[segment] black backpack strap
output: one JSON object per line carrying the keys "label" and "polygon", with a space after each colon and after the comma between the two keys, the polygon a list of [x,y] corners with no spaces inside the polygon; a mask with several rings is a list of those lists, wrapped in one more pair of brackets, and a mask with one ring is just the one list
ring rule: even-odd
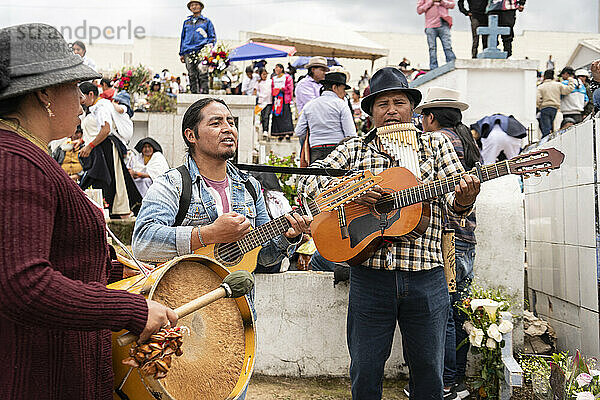
{"label": "black backpack strap", "polygon": [[249,179],[244,182],[244,184],[246,189],[250,194],[253,200],[254,204],[256,204],[257,198],[258,198],[255,187],[253,185],[250,180],[251,179]]}
{"label": "black backpack strap", "polygon": [[181,175],[182,179],[182,192],[179,201],[179,206],[177,215],[173,226],[180,226],[185,218],[191,202],[191,198],[192,186],[191,177],[189,171],[185,165],[180,165],[177,169]]}

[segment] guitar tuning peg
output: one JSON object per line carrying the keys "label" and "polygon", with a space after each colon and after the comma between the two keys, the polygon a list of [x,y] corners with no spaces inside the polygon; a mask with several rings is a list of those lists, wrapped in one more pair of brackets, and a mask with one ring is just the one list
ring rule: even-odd
{"label": "guitar tuning peg", "polygon": [[523,178],[525,179],[529,179],[530,177],[530,175],[528,174],[523,174]]}
{"label": "guitar tuning peg", "polygon": [[549,170],[547,171],[546,172],[546,176],[548,176],[549,175],[551,171]]}
{"label": "guitar tuning peg", "polygon": [[533,174],[537,177],[541,177],[541,176],[540,172],[536,172]]}

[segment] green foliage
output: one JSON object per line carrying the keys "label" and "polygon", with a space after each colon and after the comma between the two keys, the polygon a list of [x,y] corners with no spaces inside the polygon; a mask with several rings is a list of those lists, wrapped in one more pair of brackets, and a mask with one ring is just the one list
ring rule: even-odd
{"label": "green foliage", "polygon": [[[284,195],[287,198],[291,205],[297,204],[296,200],[297,194],[296,187],[295,183],[290,182],[291,175],[278,173],[277,176],[280,181]],[[269,155],[269,159],[266,165],[285,167],[298,167],[295,161],[296,155],[294,151],[290,156],[284,157],[279,157],[271,151]]]}
{"label": "green foliage", "polygon": [[116,87],[120,90],[126,90],[132,97],[136,93],[140,93],[144,92],[146,87],[145,83],[150,79],[151,73],[149,69],[141,64],[136,67],[123,67],[117,77],[117,82]]}
{"label": "green foliage", "polygon": [[169,95],[162,91],[158,92],[152,92],[148,95],[147,100],[149,106],[147,111],[154,112],[176,113],[176,98]]}

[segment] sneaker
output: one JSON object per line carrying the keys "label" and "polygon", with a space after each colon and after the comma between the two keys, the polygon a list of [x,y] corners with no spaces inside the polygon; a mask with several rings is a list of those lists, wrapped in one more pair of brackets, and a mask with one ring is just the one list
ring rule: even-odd
{"label": "sneaker", "polygon": [[454,385],[454,389],[457,395],[460,399],[464,399],[468,397],[470,393],[467,387],[464,382],[460,382],[460,383]]}
{"label": "sneaker", "polygon": [[446,400],[452,400],[459,399],[459,398],[453,387],[452,388],[443,390],[443,399]]}
{"label": "sneaker", "polygon": [[403,390],[405,395],[410,398],[410,394],[409,385],[408,383],[407,386],[406,384]]}

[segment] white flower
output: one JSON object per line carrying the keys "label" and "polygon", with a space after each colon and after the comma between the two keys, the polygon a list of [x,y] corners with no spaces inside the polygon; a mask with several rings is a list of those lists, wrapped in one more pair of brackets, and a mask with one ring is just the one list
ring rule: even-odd
{"label": "white flower", "polygon": [[495,349],[497,345],[495,340],[491,338],[488,338],[486,342],[486,346],[491,349]]}
{"label": "white flower", "polygon": [[471,307],[474,313],[479,307],[483,307],[486,312],[489,316],[492,321],[496,321],[496,310],[503,304],[490,299],[473,299],[471,302]]}
{"label": "white flower", "polygon": [[592,376],[599,376],[600,374],[600,370],[591,369],[590,372]]}
{"label": "white flower", "polygon": [[470,344],[476,347],[481,347],[484,336],[484,334],[483,330],[477,328],[473,328],[470,333],[469,336]]}
{"label": "white flower", "polygon": [[576,394],[576,400],[595,400],[595,396],[590,392],[581,392]]}
{"label": "white flower", "polygon": [[502,341],[502,335],[498,329],[498,325],[494,324],[492,324],[487,328],[487,333],[489,337],[494,339],[497,343]]}
{"label": "white flower", "polygon": [[506,320],[502,320],[499,325],[498,328],[499,331],[503,334],[507,333],[513,330],[513,326],[512,322]]}
{"label": "white flower", "polygon": [[578,382],[579,387],[582,387],[588,385],[592,380],[593,379],[592,376],[586,373],[580,373],[576,378],[577,384]]}
{"label": "white flower", "polygon": [[465,321],[463,325],[463,329],[466,333],[470,334],[473,328],[474,328],[474,324],[470,321],[469,320]]}

